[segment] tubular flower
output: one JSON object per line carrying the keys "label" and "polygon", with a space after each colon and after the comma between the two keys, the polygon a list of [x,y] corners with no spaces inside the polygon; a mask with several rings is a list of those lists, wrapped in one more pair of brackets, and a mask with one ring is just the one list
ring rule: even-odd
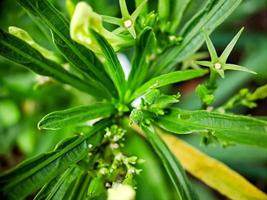
{"label": "tubular flower", "polygon": [[122,46],[126,46],[129,41],[120,36],[113,33],[104,28],[102,21],[102,17],[98,13],[94,12],[90,5],[84,2],[79,2],[76,6],[71,20],[70,29],[70,34],[72,39],[93,51],[97,53],[100,53],[101,51],[99,46],[91,32],[91,30],[93,30],[99,33],[111,44],[115,51],[118,51]]}

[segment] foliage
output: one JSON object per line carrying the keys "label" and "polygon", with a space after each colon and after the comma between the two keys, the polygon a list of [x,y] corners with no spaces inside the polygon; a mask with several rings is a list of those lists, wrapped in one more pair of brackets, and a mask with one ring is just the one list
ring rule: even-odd
{"label": "foliage", "polygon": [[[255,74],[255,72],[244,67],[226,62],[242,32],[243,28],[233,38],[219,57],[209,36],[240,4],[242,0],[206,0],[202,7],[188,20],[190,6],[195,1],[167,0],[158,0],[157,9],[151,10],[155,2],[136,0],[135,10],[130,14],[125,0],[119,0],[121,17],[107,15],[93,10],[97,4],[84,1],[67,0],[65,10],[53,0],[15,0],[26,11],[48,43],[38,41],[37,37],[21,28],[11,26],[7,31],[0,29],[0,55],[5,58],[41,76],[45,82],[55,81],[71,88],[69,92],[86,99],[90,96],[90,99],[81,105],[49,113],[38,122],[39,130],[48,130],[55,134],[70,133],[71,137],[62,135],[61,140],[52,151],[38,155],[24,161],[13,169],[6,171],[0,176],[0,190],[2,199],[24,199],[36,192],[34,199],[125,199],[132,200],[138,197],[139,187],[138,177],[152,176],[148,171],[142,172],[142,165],[148,165],[141,159],[146,156],[146,150],[158,158],[150,159],[164,168],[167,176],[161,176],[162,180],[167,179],[172,185],[162,190],[174,193],[165,199],[201,199],[184,171],[184,167],[192,174],[231,199],[253,199],[267,199],[267,196],[237,174],[217,163],[218,171],[211,171],[221,177],[223,169],[230,173],[229,178],[220,178],[221,184],[215,183],[207,171],[207,181],[205,175],[196,173],[194,167],[197,162],[190,162],[180,157],[171,143],[174,137],[162,136],[158,130],[166,130],[167,134],[188,135],[195,133],[201,134],[204,145],[216,142],[224,146],[243,144],[267,148],[267,124],[266,120],[234,113],[234,108],[241,106],[252,108],[257,105],[257,101],[267,97],[266,84],[252,92],[247,89],[243,89],[221,106],[211,106],[216,99],[215,93],[220,79],[224,77],[224,70],[234,70]],[[192,110],[180,108],[178,103],[183,100],[180,93],[172,94],[171,85],[199,78],[210,75],[203,83],[198,84],[196,92],[202,104],[202,109]],[[3,105],[15,112],[13,116],[1,116],[5,110],[0,107],[0,122],[7,127],[18,122],[20,117],[16,108],[11,102],[4,102]],[[254,194],[246,194],[242,192],[235,194],[225,186],[230,179],[242,184],[240,191],[248,187]],[[197,52],[205,40],[212,61],[197,61],[205,55]],[[126,63],[121,62],[118,55],[123,52],[131,58],[131,67],[129,75],[125,73]],[[145,152],[129,148],[129,140],[136,137]],[[201,163],[205,168],[211,160],[204,155]],[[160,167],[155,167],[155,171],[163,171]],[[198,69],[188,69],[191,65]],[[209,67],[204,70],[199,66]],[[141,133],[141,139],[136,134]],[[181,149],[186,147],[179,145]],[[5,119],[10,117],[11,121]]]}

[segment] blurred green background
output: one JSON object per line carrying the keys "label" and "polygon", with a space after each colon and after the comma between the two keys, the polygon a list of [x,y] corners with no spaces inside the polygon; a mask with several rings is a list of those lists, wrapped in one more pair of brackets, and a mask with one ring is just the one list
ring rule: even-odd
{"label": "blurred green background", "polygon": [[[71,106],[80,105],[93,101],[90,97],[72,88],[57,83],[50,79],[36,75],[0,57],[0,172],[8,169],[27,158],[52,149],[58,141],[73,134],[73,130],[67,129],[55,132],[49,131],[38,131],[37,126],[38,121],[46,114],[52,111],[67,108]],[[241,88],[246,87],[253,89],[267,83],[267,0],[244,0],[242,4],[211,36],[217,48],[223,50],[225,46],[231,39],[240,27],[244,26],[245,30],[234,52],[230,58],[232,63],[239,63],[257,72],[257,76],[239,72],[227,72],[225,79],[220,80],[218,89],[216,93],[216,106],[224,102]],[[224,148],[216,144],[207,147],[202,145],[198,136],[188,136],[183,138],[206,153],[222,161],[240,173],[261,189],[267,191],[267,150],[243,145],[232,146]],[[171,200],[172,196],[168,181],[156,157],[146,142],[138,137],[128,138],[125,151],[139,156],[147,161],[140,167],[144,170],[138,178],[138,199]],[[13,0],[1,0],[0,5],[0,27],[6,30],[11,25],[20,27],[28,31],[34,39],[47,48],[53,50],[52,40],[48,37],[49,30],[41,27]],[[202,80],[195,80],[177,85],[172,89],[182,91],[183,97],[180,106],[185,108],[192,109],[199,107],[199,102],[192,89]],[[119,16],[118,1],[114,0],[87,0],[98,13]],[[226,199],[192,177],[193,181],[201,199],[209,200]],[[267,100],[258,101],[258,107],[252,110],[237,109],[237,112],[255,115],[267,115]],[[202,2],[201,0],[193,0],[187,12],[188,19]],[[51,0],[57,8],[66,14],[65,0]],[[134,1],[128,1],[130,9],[134,10]],[[158,2],[150,0],[149,3],[153,5]]]}

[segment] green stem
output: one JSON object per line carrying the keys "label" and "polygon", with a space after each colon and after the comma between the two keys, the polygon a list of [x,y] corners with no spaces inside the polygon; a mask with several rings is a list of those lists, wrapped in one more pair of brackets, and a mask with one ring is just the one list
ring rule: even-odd
{"label": "green stem", "polygon": [[217,87],[217,80],[218,76],[217,72],[213,69],[211,67],[210,72],[210,77],[207,83],[207,88],[210,90],[214,91]]}

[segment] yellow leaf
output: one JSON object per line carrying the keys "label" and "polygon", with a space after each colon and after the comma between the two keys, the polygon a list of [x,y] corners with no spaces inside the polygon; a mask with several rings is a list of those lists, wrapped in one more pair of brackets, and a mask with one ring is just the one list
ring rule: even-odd
{"label": "yellow leaf", "polygon": [[172,135],[168,134],[162,134],[161,136],[168,146],[173,153],[187,171],[191,174],[222,194],[233,200],[267,200],[267,195],[254,186],[243,177],[239,174],[231,169],[227,166],[219,161],[213,158],[206,155],[183,141]]}

